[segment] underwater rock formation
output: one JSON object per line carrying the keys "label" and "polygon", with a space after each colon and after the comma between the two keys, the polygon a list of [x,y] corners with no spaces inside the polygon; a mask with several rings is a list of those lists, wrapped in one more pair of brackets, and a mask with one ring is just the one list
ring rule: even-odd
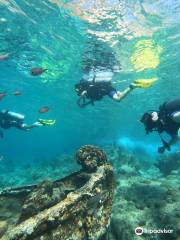
{"label": "underwater rock formation", "polygon": [[[82,164],[82,170],[74,173],[62,179],[53,182],[48,180],[38,185],[28,186],[12,189],[2,191],[0,195],[1,204],[0,209],[1,218],[8,224],[8,230],[3,235],[1,239],[4,240],[23,240],[27,239],[40,240],[58,239],[69,240],[82,240],[86,239],[99,240],[105,235],[108,227],[111,213],[114,188],[114,184],[113,171],[111,165],[107,163],[107,159],[105,153],[96,147],[87,145],[83,147],[77,152],[76,157],[78,163]],[[17,208],[9,209],[10,204],[16,202]]]}
{"label": "underwater rock formation", "polygon": [[76,155],[77,163],[81,165],[83,170],[89,172],[91,172],[96,171],[97,167],[102,165],[106,163],[107,162],[107,158],[105,152],[100,149],[97,147],[90,145],[85,145],[77,151]]}
{"label": "underwater rock formation", "polygon": [[19,222],[21,222],[29,217],[34,215],[41,211],[54,205],[59,202],[59,201],[65,197],[65,192],[64,185],[60,183],[61,184],[55,184],[51,181],[46,180],[39,184],[35,190],[31,192],[23,205],[20,220],[19,218]]}
{"label": "underwater rock formation", "polygon": [[6,221],[0,221],[0,237],[4,236],[3,235],[7,230],[7,226],[8,226]]}
{"label": "underwater rock formation", "polygon": [[[116,194],[115,194],[108,240],[134,240],[138,239],[145,240],[150,240],[154,239],[159,240],[179,240],[180,226],[179,201],[180,197],[180,180],[179,176],[180,170],[178,153],[174,154],[163,155],[161,158],[161,166],[164,166],[161,171],[157,167],[157,161],[152,161],[152,158],[146,159],[142,158],[124,150],[113,146],[106,149],[109,161],[110,159],[114,167],[114,172],[117,181],[116,188]],[[135,236],[135,228],[140,227],[144,229],[152,229],[156,230],[161,229],[171,230],[171,233],[149,234],[144,233],[140,236]]]}

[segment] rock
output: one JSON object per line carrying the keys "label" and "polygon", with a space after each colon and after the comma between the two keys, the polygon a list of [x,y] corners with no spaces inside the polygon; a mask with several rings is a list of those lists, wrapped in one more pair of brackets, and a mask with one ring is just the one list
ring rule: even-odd
{"label": "rock", "polygon": [[83,170],[89,172],[91,172],[96,171],[97,167],[102,165],[106,163],[107,162],[107,158],[105,153],[99,148],[92,145],[85,145],[78,150],[76,154],[77,163],[81,165]]}
{"label": "rock", "polygon": [[[107,159],[105,153],[101,150],[93,146],[86,146],[78,151],[76,155],[82,164],[82,170],[74,173],[62,179],[53,182],[49,181],[45,181],[39,185],[29,186],[5,192],[2,198],[4,197],[4,201],[8,201],[10,197],[18,201],[19,198],[23,198],[23,202],[21,214],[18,222],[11,226],[8,232],[2,236],[1,240],[24,240],[28,239],[41,240],[86,240],[84,239],[103,240],[110,222],[110,217],[112,209],[113,196],[114,192],[114,180],[112,166],[107,163]],[[83,172],[88,169],[91,172]],[[88,165],[93,161],[93,164]],[[61,195],[62,191],[64,195]]]}
{"label": "rock", "polygon": [[123,219],[119,219],[117,216],[116,218],[112,218],[111,223],[111,231],[113,234],[115,239],[118,240],[122,239],[123,240],[132,240],[132,236],[131,231],[132,233],[131,225]]}
{"label": "rock", "polygon": [[21,222],[26,219],[36,214],[41,211],[54,205],[59,202],[59,201],[65,197],[65,190],[63,184],[60,184],[56,186],[52,181],[48,180],[46,180],[39,184],[35,190],[30,193],[23,206],[21,216],[19,220],[19,222]]}
{"label": "rock", "polygon": [[0,221],[0,236],[1,238],[6,231],[8,227],[8,225],[6,221]]}

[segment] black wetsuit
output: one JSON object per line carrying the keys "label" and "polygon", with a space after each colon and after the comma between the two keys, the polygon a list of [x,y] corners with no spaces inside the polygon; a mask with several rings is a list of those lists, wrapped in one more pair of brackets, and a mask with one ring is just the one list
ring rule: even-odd
{"label": "black wetsuit", "polygon": [[108,96],[112,97],[112,92],[116,91],[112,86],[110,82],[97,82],[93,83],[88,83],[87,86],[87,98],[91,99],[92,101],[96,101],[101,100],[104,96],[108,95]]}
{"label": "black wetsuit", "polygon": [[11,127],[15,127],[21,129],[22,129],[23,124],[23,120],[18,118],[19,117],[16,117],[12,115],[7,111],[1,111],[0,114],[0,127],[4,129],[7,129]]}
{"label": "black wetsuit", "polygon": [[81,92],[86,91],[87,92],[85,97],[84,99],[84,103],[85,102],[85,98],[87,99],[91,100],[90,101],[83,104],[86,105],[90,103],[92,104],[96,101],[97,101],[101,100],[104,96],[108,96],[112,98],[115,93],[117,93],[117,91],[116,89],[112,87],[111,82],[101,82],[87,81],[82,80],[79,84],[75,85],[80,89],[80,93],[83,93]]}
{"label": "black wetsuit", "polygon": [[180,98],[169,102],[165,102],[164,104],[160,106],[159,111],[160,109],[159,115],[160,119],[161,119],[163,124],[161,128],[160,127],[159,132],[163,132],[164,131],[168,133],[169,135],[173,136],[178,134],[178,131],[180,127],[180,123],[174,121],[173,118],[173,114],[177,113],[175,112],[180,112]]}

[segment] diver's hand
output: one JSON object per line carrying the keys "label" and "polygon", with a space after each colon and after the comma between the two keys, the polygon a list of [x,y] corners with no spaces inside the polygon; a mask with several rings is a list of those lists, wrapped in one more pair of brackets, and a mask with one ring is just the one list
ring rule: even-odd
{"label": "diver's hand", "polygon": [[131,90],[136,89],[134,88],[139,88],[139,86],[135,83],[134,82],[130,84],[129,87]]}
{"label": "diver's hand", "polygon": [[158,153],[163,154],[165,151],[165,147],[163,146],[158,148]]}
{"label": "diver's hand", "polygon": [[85,96],[87,93],[86,89],[85,92],[84,90],[81,94],[81,96]]}
{"label": "diver's hand", "polygon": [[34,127],[39,127],[44,125],[38,121],[33,124]]}

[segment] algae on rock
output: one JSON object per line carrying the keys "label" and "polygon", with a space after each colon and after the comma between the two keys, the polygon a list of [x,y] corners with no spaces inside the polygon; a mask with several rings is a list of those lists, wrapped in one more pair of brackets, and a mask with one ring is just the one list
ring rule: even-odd
{"label": "algae on rock", "polygon": [[[8,229],[1,239],[4,240],[23,240],[27,239],[40,240],[48,240],[52,239],[61,240],[82,240],[87,239],[98,240],[105,234],[109,225],[110,218],[112,207],[114,188],[114,182],[112,166],[107,163],[106,154],[100,149],[90,145],[82,147],[77,153],[76,156],[78,163],[82,164],[82,170],[74,173],[62,179],[53,182],[49,181],[45,181],[39,185],[29,186],[13,189],[3,191],[0,196],[1,202],[16,201],[21,207],[9,214],[10,218],[8,216],[4,216],[4,220],[9,224]],[[12,219],[15,214],[16,218]]]}

